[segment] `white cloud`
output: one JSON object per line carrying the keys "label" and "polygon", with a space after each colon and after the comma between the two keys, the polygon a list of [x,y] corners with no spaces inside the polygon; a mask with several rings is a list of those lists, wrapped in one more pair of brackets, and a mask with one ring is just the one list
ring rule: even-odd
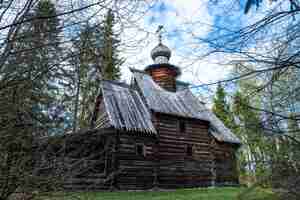
{"label": "white cloud", "polygon": [[[156,10],[152,10],[145,15],[141,20],[136,23],[136,26],[126,30],[122,35],[122,40],[126,43],[129,37],[135,41],[140,39],[138,46],[132,49],[126,48],[123,56],[127,58],[127,60],[122,70],[124,79],[128,81],[131,75],[127,67],[132,67],[140,69],[144,69],[148,65],[153,63],[150,57],[150,52],[157,44],[157,37],[155,33],[158,25],[162,24],[165,28],[165,36],[163,41],[172,51],[171,63],[182,68],[183,74],[180,78],[181,80],[198,84],[201,82],[209,82],[224,78],[228,71],[226,68],[218,66],[214,60],[207,59],[201,60],[195,55],[192,55],[193,51],[191,50],[192,44],[195,44],[194,35],[204,37],[210,30],[210,26],[206,26],[212,23],[213,18],[209,15],[207,7],[208,1],[190,0],[192,1],[174,0],[165,0],[163,2],[166,7],[165,12],[161,13]],[[153,23],[149,24],[149,18],[159,19]],[[196,46],[198,49],[202,45],[197,42]],[[203,50],[206,48],[203,45]]]}

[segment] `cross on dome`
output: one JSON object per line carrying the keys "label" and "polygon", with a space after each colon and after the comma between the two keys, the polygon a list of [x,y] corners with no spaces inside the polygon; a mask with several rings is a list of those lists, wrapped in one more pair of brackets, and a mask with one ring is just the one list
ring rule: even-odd
{"label": "cross on dome", "polygon": [[171,51],[166,45],[162,44],[162,34],[163,26],[161,25],[159,25],[157,30],[156,32],[158,35],[158,42],[159,42],[157,46],[151,51],[151,56],[155,64],[161,64],[168,63],[171,56]]}

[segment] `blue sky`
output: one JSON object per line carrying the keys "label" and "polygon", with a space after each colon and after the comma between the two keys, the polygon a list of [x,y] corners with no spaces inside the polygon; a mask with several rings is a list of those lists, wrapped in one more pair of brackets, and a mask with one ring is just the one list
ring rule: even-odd
{"label": "blue sky", "polygon": [[[231,66],[225,64],[230,58],[223,55],[214,55],[203,58],[202,55],[206,54],[210,49],[210,45],[202,41],[211,40],[214,44],[218,39],[218,43],[223,42],[225,43],[228,35],[239,36],[235,31],[240,29],[244,25],[248,23],[248,19],[253,17],[252,13],[245,15],[243,11],[244,4],[229,4],[230,1],[222,0],[216,1],[219,3],[214,3],[210,0],[166,0],[162,1],[158,1],[142,19],[137,25],[142,30],[138,35],[135,29],[127,31],[123,36],[126,40],[128,36],[134,33],[136,38],[142,38],[140,43],[141,47],[123,56],[127,58],[124,69],[123,75],[123,79],[128,80],[131,74],[128,71],[128,67],[134,67],[139,69],[143,69],[153,62],[150,57],[151,49],[157,45],[157,36],[154,34],[159,24],[164,26],[163,41],[172,51],[172,56],[170,62],[182,68],[183,74],[179,79],[195,84],[207,83],[226,78],[231,73]],[[147,33],[147,37],[143,38]]]}

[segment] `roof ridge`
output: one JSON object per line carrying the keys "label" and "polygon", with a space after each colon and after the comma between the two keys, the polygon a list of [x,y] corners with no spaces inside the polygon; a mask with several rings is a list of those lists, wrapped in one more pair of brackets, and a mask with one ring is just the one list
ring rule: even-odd
{"label": "roof ridge", "polygon": [[133,89],[133,90],[135,89],[131,87],[131,85],[125,82],[122,82],[114,80],[103,79],[102,81],[107,82],[111,84],[117,85],[121,87],[125,87],[129,89]]}
{"label": "roof ridge", "polygon": [[130,71],[133,72],[137,72],[146,74],[148,73],[143,70],[138,69],[131,67],[129,67]]}

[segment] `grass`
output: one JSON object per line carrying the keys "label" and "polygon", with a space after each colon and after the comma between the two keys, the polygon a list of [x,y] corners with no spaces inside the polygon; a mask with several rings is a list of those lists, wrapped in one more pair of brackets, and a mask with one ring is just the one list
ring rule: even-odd
{"label": "grass", "polygon": [[58,196],[52,198],[48,197],[42,200],[69,200],[73,199],[82,200],[235,200],[235,199],[239,200],[238,195],[243,194],[241,199],[250,200],[279,200],[276,196],[271,190],[263,189],[248,190],[244,188],[230,187],[225,187],[223,188],[212,188],[190,189],[181,189],[169,191],[160,191],[156,192],[152,191],[132,192],[87,192],[67,193],[60,198],[56,197]]}

